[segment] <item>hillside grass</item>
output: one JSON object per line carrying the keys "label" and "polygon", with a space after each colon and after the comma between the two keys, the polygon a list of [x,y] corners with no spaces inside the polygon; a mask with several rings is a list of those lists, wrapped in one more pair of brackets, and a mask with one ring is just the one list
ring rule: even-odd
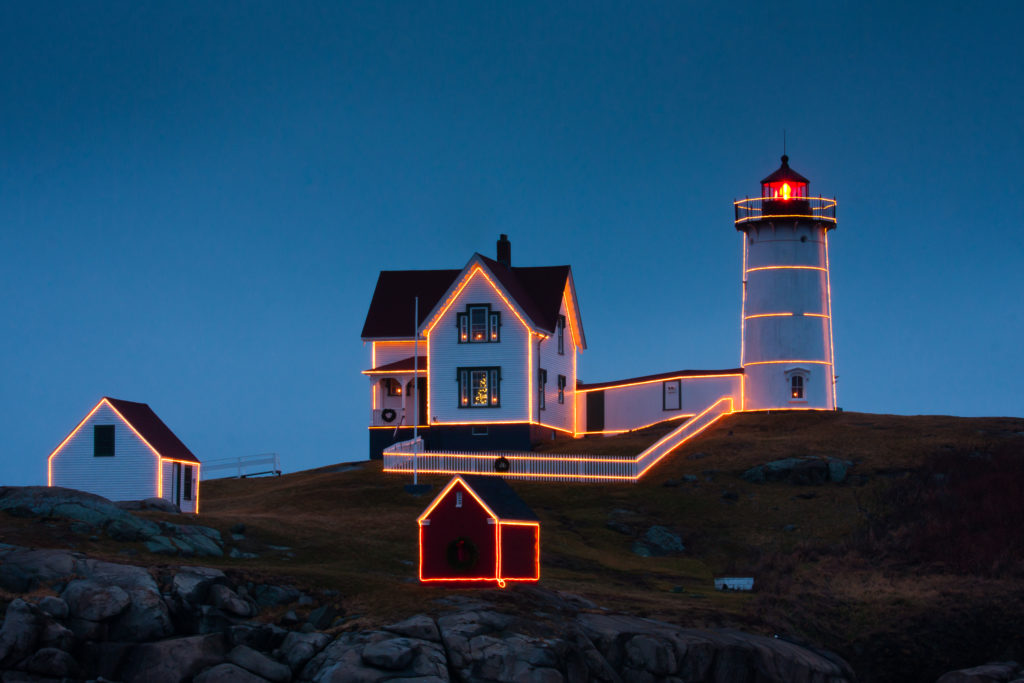
{"label": "hillside grass", "polygon": [[[1024,654],[1023,552],[1017,553],[1020,521],[995,527],[1001,536],[985,539],[986,547],[1013,549],[984,566],[949,559],[969,556],[978,524],[991,526],[1000,509],[1018,513],[1012,501],[1024,488],[1024,419],[805,412],[774,412],[730,415],[658,464],[639,483],[607,485],[511,482],[542,522],[542,587],[579,594],[605,607],[691,626],[730,626],[807,641],[837,651],[854,665],[862,680],[897,681],[933,680],[948,669]],[[403,492],[409,477],[381,473],[379,461],[352,466],[334,466],[272,478],[203,481],[200,523],[219,528],[229,545],[260,554],[259,559],[200,561],[261,580],[290,581],[310,590],[336,589],[353,626],[375,625],[430,609],[435,599],[476,589],[422,586],[417,582],[417,517],[448,478],[420,477],[435,488],[423,498]],[[831,456],[853,462],[848,483],[801,486],[785,483],[749,484],[739,476],[754,465],[791,456]],[[87,540],[50,521],[48,541],[36,521],[4,520],[7,542],[67,545],[122,561],[124,544]],[[634,455],[677,424],[612,437],[550,442],[544,451]],[[667,526],[683,538],[687,552],[667,557],[640,557],[631,551],[634,538],[607,527],[613,516],[641,533],[654,524]],[[715,593],[712,579],[724,575],[755,576],[754,593]],[[995,458],[999,481],[979,490],[974,474],[987,472]],[[155,564],[178,564],[135,547],[140,556]],[[244,523],[245,540],[231,542],[230,528]],[[948,544],[968,549],[958,553],[940,552],[944,533]],[[993,491],[985,514],[975,504]],[[351,446],[353,460],[366,451],[363,443]],[[975,526],[953,523],[947,518],[977,520]],[[152,518],[182,519],[148,512]]]}

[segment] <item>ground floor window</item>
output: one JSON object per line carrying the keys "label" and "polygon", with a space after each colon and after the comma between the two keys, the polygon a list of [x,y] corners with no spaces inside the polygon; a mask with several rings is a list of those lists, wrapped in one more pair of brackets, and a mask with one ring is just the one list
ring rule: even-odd
{"label": "ground floor window", "polygon": [[557,400],[559,404],[564,404],[565,395],[566,379],[565,375],[558,375],[558,389]]}
{"label": "ground floor window", "polygon": [[459,407],[465,408],[500,407],[500,385],[501,375],[499,367],[475,367],[473,368],[459,368],[457,374],[457,380],[459,384]]}

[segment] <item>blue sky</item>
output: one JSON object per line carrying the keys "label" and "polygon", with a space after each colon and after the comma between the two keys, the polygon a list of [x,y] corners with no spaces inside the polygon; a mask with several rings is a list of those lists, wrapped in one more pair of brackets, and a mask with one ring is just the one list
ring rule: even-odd
{"label": "blue sky", "polygon": [[102,394],[149,403],[202,460],[277,450],[288,471],[366,457],[369,353],[358,337],[379,269],[460,268],[475,250],[492,256],[498,233],[508,233],[516,265],[572,264],[590,348],[580,357],[580,376],[588,382],[686,368],[738,366],[741,241],[732,224],[732,200],[759,192],[757,181],[777,167],[785,128],[792,167],[811,179],[811,192],[839,198],[839,228],[830,236],[839,404],[849,411],[1024,416],[1021,304],[1024,190],[1024,50],[1019,35],[1024,6],[1017,2],[931,3],[926,12],[898,3],[591,3],[390,2],[344,3],[6,3],[0,6],[0,247],[0,405],[4,429],[0,484],[45,483],[45,457]]}

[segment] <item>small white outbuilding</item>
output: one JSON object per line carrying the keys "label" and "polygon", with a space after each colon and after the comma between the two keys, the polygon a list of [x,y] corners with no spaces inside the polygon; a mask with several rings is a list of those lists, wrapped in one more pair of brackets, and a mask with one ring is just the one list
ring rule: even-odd
{"label": "small white outbuilding", "polygon": [[179,506],[182,512],[199,513],[200,461],[146,404],[103,397],[49,456],[47,466],[48,485],[87,491],[115,501],[138,500],[155,497],[167,500]]}

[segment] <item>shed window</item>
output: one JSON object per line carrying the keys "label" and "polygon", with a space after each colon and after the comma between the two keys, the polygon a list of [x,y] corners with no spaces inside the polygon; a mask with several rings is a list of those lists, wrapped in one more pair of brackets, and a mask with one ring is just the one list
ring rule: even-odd
{"label": "shed window", "polygon": [[113,457],[115,454],[115,425],[94,425],[94,457]]}
{"label": "shed window", "polygon": [[193,473],[194,469],[193,466],[187,465],[184,468],[183,499],[189,501],[193,500]]}
{"label": "shed window", "polygon": [[456,492],[455,505],[456,508],[461,508],[463,501],[462,491]]}

